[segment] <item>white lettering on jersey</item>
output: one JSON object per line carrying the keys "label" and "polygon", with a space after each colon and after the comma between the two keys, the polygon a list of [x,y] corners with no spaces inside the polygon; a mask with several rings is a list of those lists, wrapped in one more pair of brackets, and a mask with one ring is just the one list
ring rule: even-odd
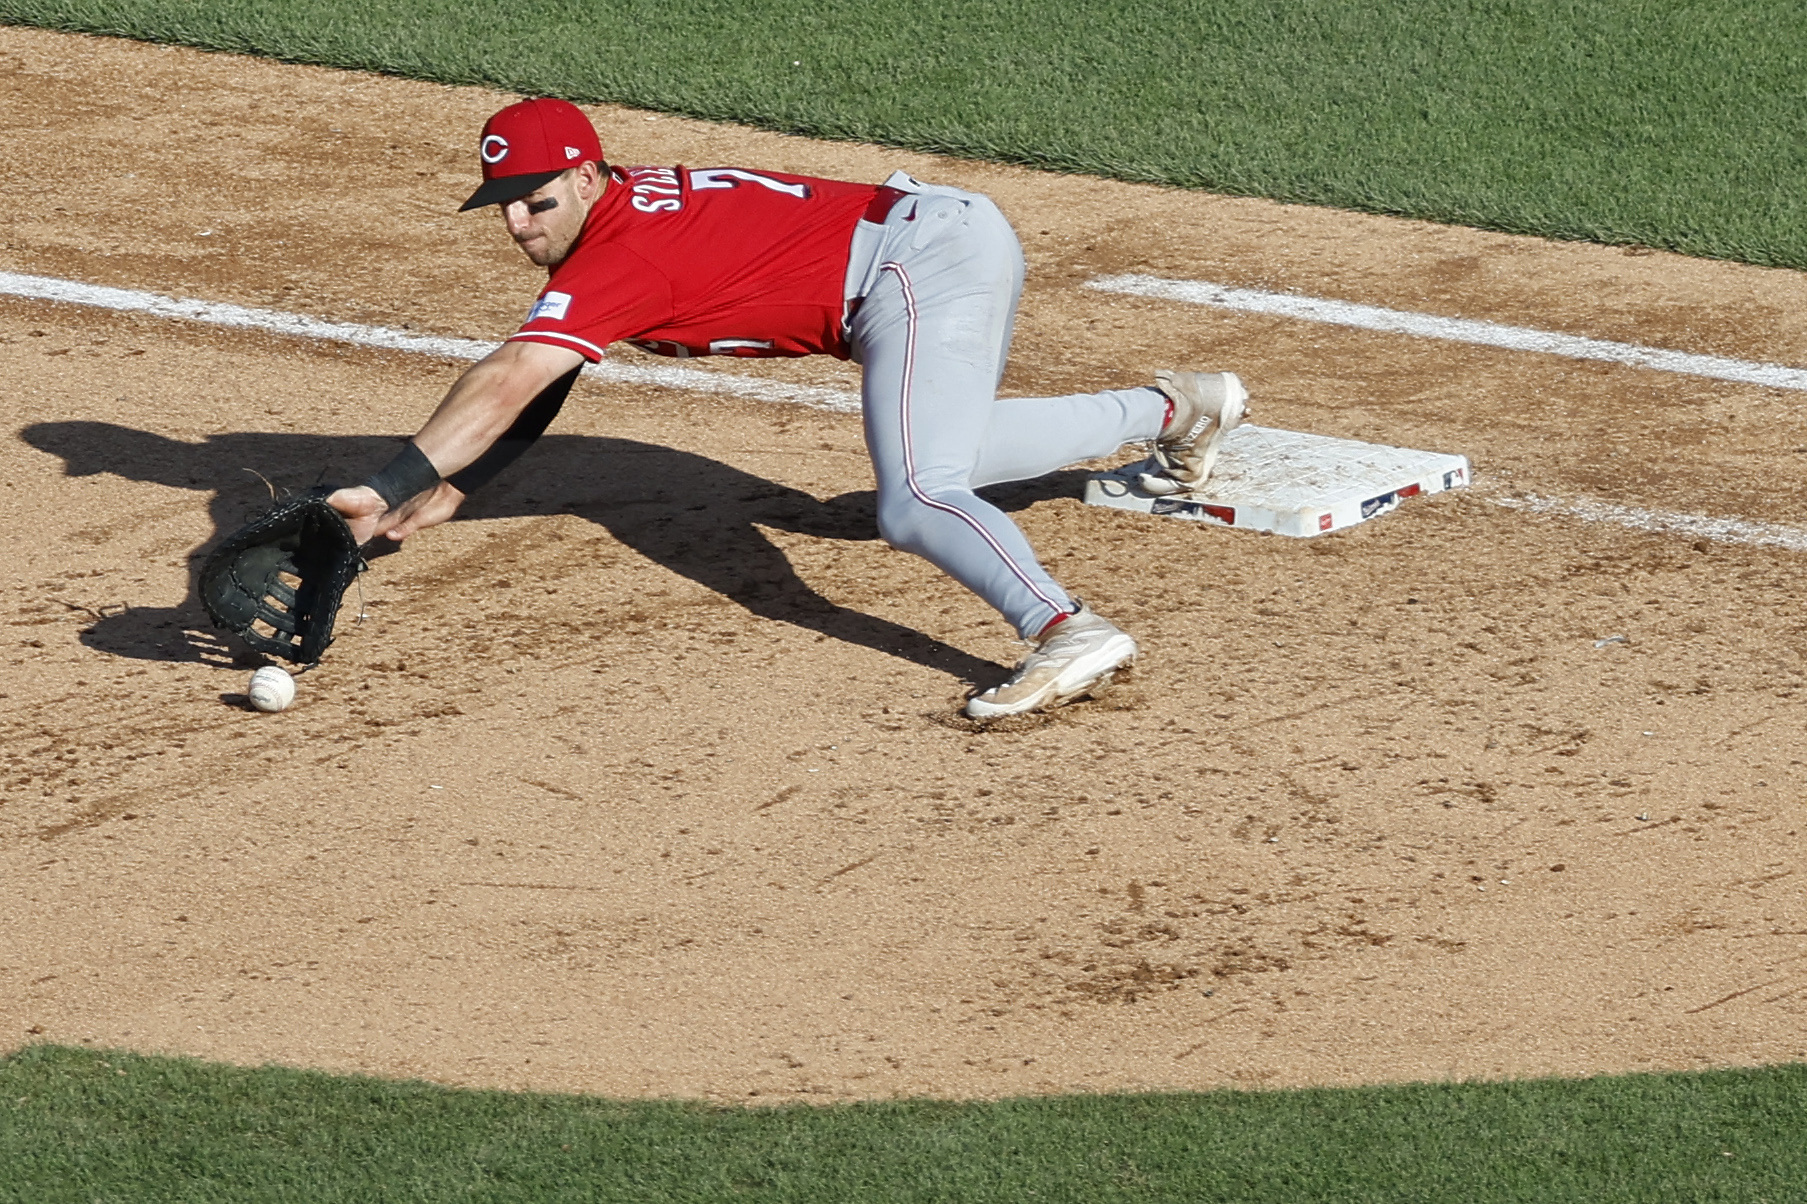
{"label": "white lettering on jersey", "polygon": [[641,350],[652,354],[676,358],[692,358],[692,352],[685,344],[668,340],[651,340],[629,339],[627,343]]}
{"label": "white lettering on jersey", "polygon": [[677,212],[683,208],[681,184],[675,169],[656,167],[637,167],[627,169],[632,195],[631,205],[643,213]]}
{"label": "white lettering on jersey", "polygon": [[770,351],[775,343],[771,340],[729,339],[717,339],[711,341],[708,348],[708,355],[757,355],[763,351]]}
{"label": "white lettering on jersey", "polygon": [[806,184],[779,180],[759,173],[733,168],[695,169],[688,174],[692,191],[738,188],[742,182],[760,185],[770,190],[802,199],[808,199],[812,192]]}
{"label": "white lettering on jersey", "polygon": [[717,339],[711,341],[706,347],[694,348],[672,340],[627,340],[631,345],[650,353],[668,357],[683,358],[721,355],[747,357],[760,357],[772,351],[775,345],[772,340],[736,339]]}
{"label": "white lettering on jersey", "polygon": [[549,291],[538,299],[532,308],[527,319],[529,323],[541,319],[562,320],[566,318],[572,295],[556,291]]}

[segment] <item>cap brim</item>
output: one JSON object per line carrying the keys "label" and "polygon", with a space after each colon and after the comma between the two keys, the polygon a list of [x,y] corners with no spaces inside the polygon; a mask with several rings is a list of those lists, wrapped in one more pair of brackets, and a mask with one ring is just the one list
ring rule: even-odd
{"label": "cap brim", "polygon": [[460,212],[490,205],[509,202],[529,194],[564,173],[561,169],[554,171],[499,177],[485,181],[459,208]]}

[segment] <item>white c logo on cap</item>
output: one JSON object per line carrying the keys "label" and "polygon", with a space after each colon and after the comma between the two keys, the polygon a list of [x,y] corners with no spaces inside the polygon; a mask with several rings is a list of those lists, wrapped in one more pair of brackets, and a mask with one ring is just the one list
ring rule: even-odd
{"label": "white c logo on cap", "polygon": [[484,137],[480,144],[480,159],[486,164],[493,165],[498,163],[509,154],[509,145],[506,139],[499,135],[491,134]]}

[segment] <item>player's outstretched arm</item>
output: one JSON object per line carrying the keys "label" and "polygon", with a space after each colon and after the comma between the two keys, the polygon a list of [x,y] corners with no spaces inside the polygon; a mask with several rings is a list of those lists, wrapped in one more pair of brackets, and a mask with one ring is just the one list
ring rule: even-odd
{"label": "player's outstretched arm", "polygon": [[344,515],[360,543],[384,534],[395,541],[452,517],[466,495],[444,478],[472,464],[513,426],[523,410],[552,383],[581,365],[582,357],[574,350],[526,341],[510,341],[464,372],[397,462],[379,474],[387,488],[381,490],[369,484],[338,490],[327,501]]}

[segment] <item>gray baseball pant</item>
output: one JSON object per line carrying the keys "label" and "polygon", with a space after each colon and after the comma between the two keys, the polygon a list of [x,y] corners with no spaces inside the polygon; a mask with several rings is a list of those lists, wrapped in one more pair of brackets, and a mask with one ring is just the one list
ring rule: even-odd
{"label": "gray baseball pant", "polygon": [[1165,397],[1153,386],[1050,398],[998,399],[995,392],[1005,364],[1025,268],[1015,231],[991,201],[982,195],[920,183],[899,172],[886,183],[907,192],[880,225],[862,221],[854,239],[846,295],[860,299],[848,325],[855,360],[863,365],[863,432],[876,472],[879,533],[890,545],[926,558],[997,609],[1024,638],[1034,638],[1055,616],[1073,611],[1075,603],[1040,563],[1012,519],[972,492],[985,485],[1030,479],[1159,434],[1166,411]]}

